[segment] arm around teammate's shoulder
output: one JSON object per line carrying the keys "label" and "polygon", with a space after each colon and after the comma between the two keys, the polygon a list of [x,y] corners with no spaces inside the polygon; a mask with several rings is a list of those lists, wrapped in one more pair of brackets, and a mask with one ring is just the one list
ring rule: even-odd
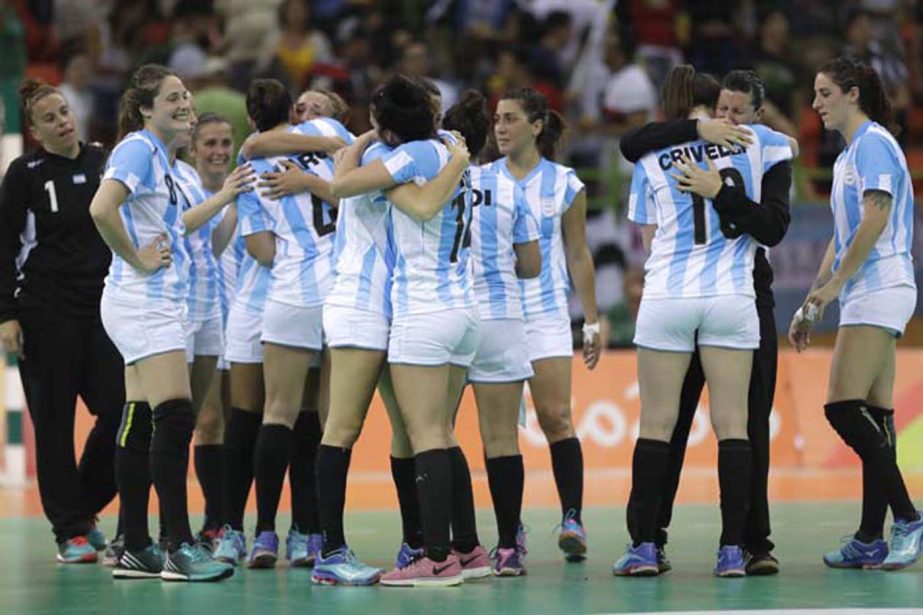
{"label": "arm around teammate's shoulder", "polygon": [[750,235],[762,244],[771,247],[780,243],[786,233],[791,220],[790,207],[790,196],[792,177],[792,163],[786,160],[776,163],[763,176],[761,183],[761,197],[759,202],[749,199],[743,190],[723,185],[714,200],[714,205],[724,228],[727,224],[731,224],[739,231]]}

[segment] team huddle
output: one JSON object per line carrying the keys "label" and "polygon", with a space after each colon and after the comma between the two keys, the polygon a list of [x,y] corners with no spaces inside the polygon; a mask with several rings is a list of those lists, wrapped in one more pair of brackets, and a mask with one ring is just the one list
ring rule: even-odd
{"label": "team huddle", "polygon": [[[280,555],[276,518],[287,470],[293,503],[285,556],[293,566],[311,566],[314,583],[337,585],[448,586],[487,576],[517,576],[526,573],[526,541],[521,518],[525,471],[518,444],[518,420],[525,381],[549,444],[562,515],[558,544],[568,561],[585,559],[588,543],[582,520],[583,461],[569,406],[573,344],[566,294],[573,287],[585,313],[582,359],[593,370],[601,353],[593,264],[585,239],[586,193],[574,170],[552,161],[564,124],[542,95],[529,88],[508,92],[491,116],[480,93],[470,91],[442,116],[438,90],[425,80],[394,76],[375,91],[370,102],[373,131],[354,137],[340,121],[346,105],[330,91],[307,91],[297,100],[276,80],[255,80],[246,95],[252,129],[231,172],[233,136],[229,120],[209,112],[196,117],[193,97],[171,70],[149,64],[137,70],[123,99],[117,143],[88,211],[113,256],[99,305],[102,325],[125,362],[125,402],[114,450],[120,509],[113,577],[214,582],[231,576],[236,565],[271,569]],[[711,420],[718,439],[722,527],[715,575],[727,577],[778,572],[768,539],[768,417],[774,385],[775,333],[766,334],[759,278],[767,247],[779,242],[788,224],[788,194],[796,142],[754,121],[713,122],[723,85],[687,67],[677,67],[664,86],[666,124],[640,133],[627,217],[641,227],[649,254],[635,338],[642,409],[627,518],[631,544],[612,570],[618,576],[649,576],[667,571],[666,532],[684,449],[684,382],[709,383]],[[813,291],[792,323],[791,339],[800,350],[827,303],[841,292],[842,324],[880,344],[884,371],[850,377],[848,394],[831,385],[827,419],[862,459],[868,479],[884,485],[874,502],[864,500],[862,529],[848,545],[824,557],[831,566],[903,568],[920,557],[923,522],[909,499],[894,458],[890,417],[894,343],[914,311],[915,289],[909,255],[913,196],[900,148],[856,99],[829,129],[866,131],[844,180],[835,183],[836,234]],[[366,564],[349,548],[342,521],[351,453],[376,389],[385,403],[392,429],[391,466],[404,534],[390,572]],[[470,471],[452,427],[466,385],[474,389],[499,542],[490,554],[477,537]],[[92,525],[57,534],[60,561],[88,561],[105,540]],[[193,436],[196,469],[206,502],[204,526],[194,535],[187,515],[186,476]],[[834,64],[818,73],[817,98],[853,90]],[[243,513],[252,484],[256,491],[257,524],[248,548]],[[151,485],[160,500],[160,537],[151,539],[147,513]],[[871,198],[884,221],[873,238],[859,209]],[[895,518],[890,545],[881,538],[888,506]],[[875,310],[883,291],[904,307]],[[772,217],[782,229],[770,237],[765,228]],[[771,360],[772,378],[756,376]],[[46,85],[42,97],[61,96]]]}

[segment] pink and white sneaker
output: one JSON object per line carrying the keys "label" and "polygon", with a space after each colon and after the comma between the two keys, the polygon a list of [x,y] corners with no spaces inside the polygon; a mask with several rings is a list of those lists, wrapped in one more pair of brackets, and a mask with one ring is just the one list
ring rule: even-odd
{"label": "pink and white sneaker", "polygon": [[390,586],[431,587],[447,587],[462,584],[464,579],[462,567],[456,555],[452,552],[444,562],[436,562],[425,556],[419,558],[402,568],[397,568],[383,575],[379,581],[381,585]]}
{"label": "pink and white sneaker", "polygon": [[469,580],[478,579],[490,576],[492,571],[488,553],[483,546],[478,545],[468,553],[463,553],[453,550],[453,554],[457,557],[462,568],[462,575],[465,580]]}

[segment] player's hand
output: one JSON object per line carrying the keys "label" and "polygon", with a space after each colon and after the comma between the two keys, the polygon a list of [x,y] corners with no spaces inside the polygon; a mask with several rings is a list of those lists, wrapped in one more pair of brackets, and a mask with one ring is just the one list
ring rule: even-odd
{"label": "player's hand", "polygon": [[583,359],[588,369],[593,370],[597,364],[601,355],[602,342],[600,332],[600,325],[598,321],[596,323],[590,324],[584,324],[583,331]]}
{"label": "player's hand", "polygon": [[261,189],[261,195],[277,201],[286,196],[303,192],[307,190],[303,180],[305,173],[297,164],[289,160],[285,160],[280,163],[284,170],[276,172],[268,172],[261,175],[257,187]]}
{"label": "player's hand", "polygon": [[687,159],[683,158],[672,163],[679,173],[671,173],[672,177],[678,181],[678,189],[683,192],[690,192],[709,199],[714,199],[722,187],[722,180],[717,168],[711,159],[706,159],[708,169],[703,169]]}
{"label": "player's hand", "polygon": [[466,168],[470,161],[470,153],[465,142],[464,138],[459,135],[458,141],[454,143],[449,142],[445,143],[446,147],[453,159],[458,159]]}
{"label": "player's hand", "polygon": [[804,305],[805,315],[813,315],[812,321],[818,322],[822,319],[826,307],[839,295],[841,288],[832,278],[825,284],[809,293]]}
{"label": "player's hand", "polygon": [[[814,308],[806,308],[804,305],[798,309],[793,318],[789,328],[788,335],[789,342],[795,349],[799,353],[806,349],[810,344],[810,334],[814,323],[818,320]],[[813,318],[806,318],[810,316]]]}
{"label": "player's hand", "polygon": [[13,319],[0,324],[0,340],[6,353],[15,355],[22,360],[23,356],[23,334],[18,320]]}
{"label": "player's hand", "polygon": [[172,262],[172,254],[169,240],[166,234],[161,234],[150,243],[137,251],[138,263],[137,269],[146,274],[151,274],[164,267],[168,267]]}
{"label": "player's hand", "polygon": [[232,171],[225,180],[222,187],[222,192],[226,199],[225,202],[231,202],[242,193],[251,191],[256,178],[252,167],[249,163],[245,163]]}
{"label": "player's hand", "polygon": [[711,143],[723,146],[730,149],[736,145],[745,146],[750,145],[753,141],[751,133],[748,129],[735,125],[725,119],[717,119],[713,120],[699,120],[697,123],[697,130],[699,137]]}

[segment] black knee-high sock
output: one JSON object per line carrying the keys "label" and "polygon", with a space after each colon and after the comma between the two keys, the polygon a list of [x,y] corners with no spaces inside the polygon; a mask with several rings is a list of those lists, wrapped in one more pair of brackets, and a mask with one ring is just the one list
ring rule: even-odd
{"label": "black knee-high sock", "polygon": [[119,523],[124,536],[125,548],[131,551],[141,551],[151,544],[148,526],[148,506],[151,486],[150,465],[150,452],[152,432],[152,415],[150,407],[145,401],[129,401],[125,405],[121,424],[117,436],[115,462],[116,478],[120,500]]}
{"label": "black knee-high sock", "polygon": [[224,447],[221,443],[216,445],[198,445],[194,447],[194,461],[196,472],[205,500],[205,518],[202,526],[203,531],[216,530],[220,528],[224,517],[223,510],[225,499],[225,486],[226,472],[224,466]]}
{"label": "black knee-high sock", "polygon": [[318,450],[316,463],[317,471],[318,499],[320,506],[320,518],[324,539],[323,551],[325,556],[346,545],[343,521],[348,471],[351,457],[351,449],[321,445]]}
{"label": "black knee-high sock", "polygon": [[402,523],[403,542],[412,548],[417,549],[423,547],[423,534],[417,490],[415,479],[416,472],[414,458],[396,458],[390,457],[392,475],[398,498]]}
{"label": "black knee-high sock", "polygon": [[520,521],[524,486],[524,469],[523,460],[521,455],[487,458],[486,466],[490,490],[497,522],[499,539],[498,543],[500,548],[514,548],[516,544],[516,535]]}
{"label": "black knee-high sock", "polygon": [[246,504],[253,479],[253,464],[255,445],[262,421],[262,414],[233,408],[228,423],[225,436],[226,500],[224,522],[236,531],[243,531],[243,521]]}
{"label": "black knee-high sock", "polygon": [[627,511],[627,524],[634,546],[647,542],[655,542],[657,528],[657,516],[669,463],[669,443],[657,440],[639,438],[634,449],[632,467],[632,483]]}
{"label": "black knee-high sock", "polygon": [[315,462],[322,434],[318,414],[313,411],[301,411],[294,426],[294,445],[290,467],[290,483],[292,495],[292,522],[300,532],[311,534],[320,533],[320,526],[315,466]]}
{"label": "black knee-high sock", "polygon": [[260,429],[255,449],[254,466],[256,480],[257,510],[258,515],[256,529],[257,534],[264,531],[275,531],[275,519],[287,468],[291,461],[293,446],[293,431],[285,425],[273,424],[264,424]]}
{"label": "black knee-high sock", "polygon": [[722,518],[722,532],[720,540],[720,546],[739,546],[743,544],[743,535],[749,499],[751,476],[751,450],[749,441],[738,439],[727,439],[719,441],[718,469]]}
{"label": "black knee-high sock", "polygon": [[479,541],[476,527],[475,508],[470,470],[464,453],[460,447],[453,447],[448,449],[452,471],[452,548],[461,553],[469,553],[479,545]]}
{"label": "black knee-high sock", "polygon": [[846,400],[825,405],[825,414],[829,422],[846,444],[852,448],[869,468],[871,475],[881,483],[886,499],[895,519],[912,520],[918,519],[918,513],[908,493],[896,460],[896,456],[888,443],[888,438],[872,417],[864,400]]}
{"label": "black knee-high sock", "polygon": [[[888,508],[887,498],[881,482],[877,478],[869,465],[864,460],[862,464],[863,470],[862,511],[859,529],[854,537],[864,543],[869,543],[883,538],[883,530]],[[891,455],[896,456],[896,434],[894,426],[894,410],[873,406],[867,406],[868,411],[878,427],[885,436],[891,451]]]}
{"label": "black knee-high sock", "polygon": [[192,533],[189,525],[186,487],[188,466],[189,449],[195,422],[191,400],[186,399],[177,399],[164,402],[153,409],[154,428],[151,445],[151,477],[161,503],[164,516],[168,550],[173,551],[178,549],[182,543],[192,543]]}
{"label": "black knee-high sock", "polygon": [[451,550],[450,529],[452,514],[453,472],[449,452],[445,449],[434,449],[415,455],[415,477],[422,523],[426,556],[433,560],[441,562],[447,558]]}
{"label": "black knee-high sock", "polygon": [[583,458],[581,446],[578,438],[574,437],[562,440],[550,445],[551,458],[554,477],[561,504],[563,516],[571,515],[576,521],[581,522],[583,492]]}

